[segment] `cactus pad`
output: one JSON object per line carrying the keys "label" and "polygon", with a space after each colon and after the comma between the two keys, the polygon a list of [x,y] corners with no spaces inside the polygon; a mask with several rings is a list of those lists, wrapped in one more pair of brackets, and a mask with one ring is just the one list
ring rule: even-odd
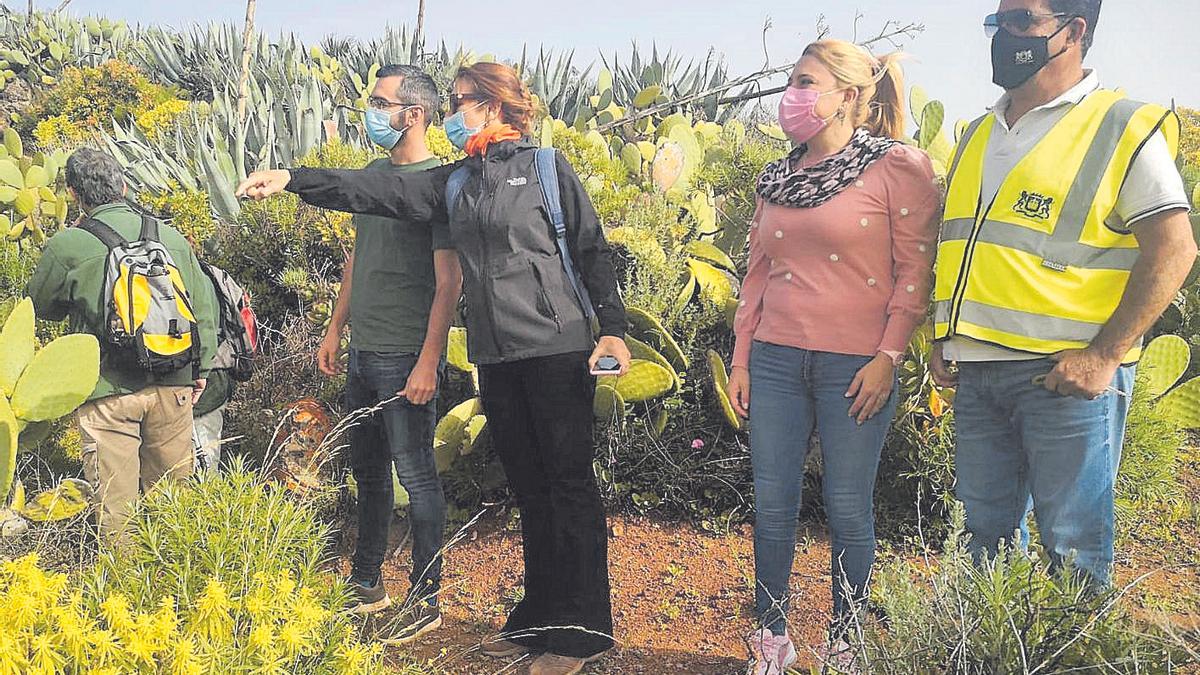
{"label": "cactus pad", "polygon": [[690,256],[710,263],[731,273],[736,273],[737,269],[735,264],[729,255],[716,246],[708,242],[699,240],[694,240],[685,246],[684,251]]}
{"label": "cactus pad", "polygon": [[19,430],[17,421],[6,397],[0,395],[0,504],[6,503],[15,475],[15,470],[18,452],[18,446]]}
{"label": "cactus pad", "polygon": [[11,402],[13,410],[17,417],[27,422],[51,420],[70,413],[87,400],[94,390],[99,376],[99,344],[94,336],[75,333],[58,338],[36,353],[16,384]]}
{"label": "cactus pad", "polygon": [[710,350],[706,353],[715,393],[727,422],[736,430],[742,430],[744,421],[735,413],[728,395],[728,374],[723,360],[719,354],[714,351]]}
{"label": "cactus pad", "polygon": [[487,419],[485,415],[480,414],[473,417],[469,420],[464,430],[464,435],[460,450],[460,455],[466,456],[472,454],[475,450],[479,442],[483,439],[487,429]]}
{"label": "cactus pad", "polygon": [[84,511],[88,507],[92,492],[91,486],[84,481],[77,479],[65,479],[56,487],[39,494],[26,504],[20,513],[30,521],[43,522],[65,520],[73,517]]}
{"label": "cactus pad", "polygon": [[1191,354],[1187,342],[1181,337],[1174,335],[1163,335],[1150,342],[1143,351],[1139,364],[1138,374],[1150,399],[1159,398],[1177,383],[1189,366]]}
{"label": "cactus pad", "polygon": [[447,339],[446,355],[448,364],[460,371],[466,373],[474,372],[476,366],[469,361],[467,347],[467,332],[465,328],[451,327]]}
{"label": "cactus pad", "polygon": [[631,363],[629,372],[617,379],[616,390],[624,401],[632,403],[652,400],[671,392],[675,386],[674,374],[667,368],[653,362],[634,359]]}
{"label": "cactus pad", "polygon": [[668,370],[672,375],[676,389],[680,388],[682,384],[680,377],[671,364],[659,352],[649,345],[631,336],[626,335],[625,341],[633,359],[646,361],[654,363]]}
{"label": "cactus pad", "polygon": [[1157,408],[1164,413],[1183,428],[1192,429],[1200,428],[1200,378],[1194,378],[1173,390],[1157,402]]}
{"label": "cactus pad", "polygon": [[446,452],[457,456],[466,435],[466,428],[469,421],[482,412],[482,403],[480,398],[473,398],[459,404],[450,410],[438,423],[435,430],[435,439],[446,445]]}
{"label": "cactus pad", "polygon": [[621,396],[615,388],[606,384],[599,384],[596,388],[593,404],[594,416],[601,420],[610,421],[623,418],[625,414],[625,402]]}
{"label": "cactus pad", "polygon": [[634,328],[638,337],[658,350],[678,372],[685,372],[690,365],[686,356],[678,344],[657,318],[640,308],[629,306],[627,310],[627,317]]}
{"label": "cactus pad", "polygon": [[34,356],[36,345],[34,308],[31,300],[26,298],[14,307],[0,331],[0,391],[5,396],[11,397],[20,376]]}

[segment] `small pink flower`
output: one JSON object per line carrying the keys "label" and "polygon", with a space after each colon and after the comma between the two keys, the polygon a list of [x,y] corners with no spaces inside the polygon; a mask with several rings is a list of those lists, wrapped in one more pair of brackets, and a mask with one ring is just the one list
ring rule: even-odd
{"label": "small pink flower", "polygon": [[691,446],[692,448],[697,450],[702,449],[705,445],[704,440],[697,438],[692,441]]}

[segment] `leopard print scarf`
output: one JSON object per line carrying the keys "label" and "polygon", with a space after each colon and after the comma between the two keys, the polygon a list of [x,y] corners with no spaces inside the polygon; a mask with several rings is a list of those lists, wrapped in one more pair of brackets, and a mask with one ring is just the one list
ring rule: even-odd
{"label": "leopard print scarf", "polygon": [[811,208],[824,204],[856,181],[871,164],[885,155],[888,150],[902,142],[889,138],[874,136],[864,129],[857,129],[845,148],[809,167],[797,170],[792,169],[808,149],[802,144],[785,158],[769,163],[759,177],[756,190],[759,197],[768,202],[788,207]]}

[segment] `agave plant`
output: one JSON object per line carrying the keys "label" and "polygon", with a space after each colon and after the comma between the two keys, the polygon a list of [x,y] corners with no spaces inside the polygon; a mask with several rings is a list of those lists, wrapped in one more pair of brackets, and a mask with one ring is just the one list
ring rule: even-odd
{"label": "agave plant", "polygon": [[[639,98],[646,102],[650,92],[656,93],[649,101],[660,103],[693,96],[728,83],[731,79],[726,65],[714,50],[710,50],[702,61],[689,60],[685,63],[682,57],[669,51],[660,56],[656,45],[652,45],[650,57],[644,58],[638,46],[634,43],[628,62],[622,63],[615,54],[610,61],[602,56],[605,64],[613,73],[614,100],[621,105],[632,108]],[[707,120],[723,123],[736,118],[745,107],[745,103],[720,104],[726,92],[716,92],[680,109],[701,116]]]}
{"label": "agave plant", "polygon": [[591,70],[591,65],[581,71],[573,65],[574,51],[557,55],[543,49],[539,49],[537,59],[530,71],[522,58],[520,70],[527,77],[530,90],[543,104],[551,118],[574,121],[593,86],[588,78]]}

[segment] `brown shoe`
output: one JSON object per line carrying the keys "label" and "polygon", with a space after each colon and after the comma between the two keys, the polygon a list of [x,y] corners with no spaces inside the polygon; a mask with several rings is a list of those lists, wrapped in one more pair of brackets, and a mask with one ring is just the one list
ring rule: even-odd
{"label": "brown shoe", "polygon": [[495,658],[508,658],[518,656],[523,656],[529,652],[528,648],[517,643],[502,639],[495,639],[485,641],[480,644],[480,652],[487,656]]}
{"label": "brown shoe", "polygon": [[530,664],[529,675],[576,675],[582,671],[586,665],[602,658],[608,652],[603,652],[584,658],[559,655],[551,653],[546,653],[540,656]]}

